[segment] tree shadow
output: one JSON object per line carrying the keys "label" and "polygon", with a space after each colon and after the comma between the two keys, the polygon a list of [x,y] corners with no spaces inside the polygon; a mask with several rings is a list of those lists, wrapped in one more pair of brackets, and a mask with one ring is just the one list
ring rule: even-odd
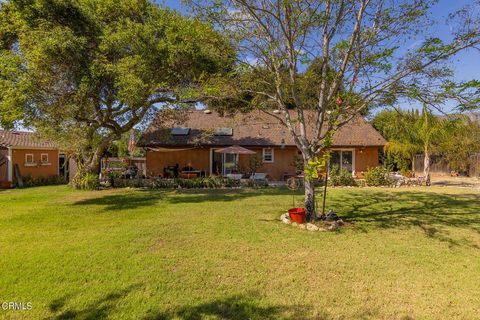
{"label": "tree shadow", "polygon": [[64,307],[73,296],[73,294],[68,294],[52,301],[49,306],[50,311],[55,314],[47,319],[54,320],[79,319],[89,319],[93,320],[100,319],[106,319],[113,312],[118,301],[119,300],[125,297],[131,292],[142,286],[139,284],[134,284],[120,290],[116,290],[97,300],[87,305],[83,308],[77,309],[69,309]]}
{"label": "tree shadow", "polygon": [[353,191],[347,194],[338,195],[331,201],[339,205],[339,214],[346,219],[357,224],[355,229],[361,232],[367,232],[373,228],[379,228],[383,229],[416,227],[420,228],[426,237],[443,241],[448,243],[450,247],[465,244],[478,249],[478,245],[466,239],[455,239],[450,236],[449,228],[461,228],[480,233],[480,194],[444,194],[416,191],[418,192],[409,191],[389,193],[383,192],[369,192],[367,197],[365,192]]}
{"label": "tree shadow", "polygon": [[164,193],[160,192],[156,192],[145,190],[146,191],[140,190],[135,192],[109,195],[81,200],[73,203],[74,206],[89,205],[95,205],[104,206],[103,211],[114,211],[135,209],[141,207],[145,207],[154,205],[164,198]]}
{"label": "tree shadow", "polygon": [[113,211],[135,209],[141,207],[146,207],[154,205],[161,201],[172,204],[187,203],[218,202],[228,202],[241,200],[246,198],[262,196],[276,196],[291,195],[293,192],[285,188],[266,188],[264,189],[193,189],[171,190],[154,190],[138,189],[133,192],[118,194],[110,194],[98,197],[81,200],[73,203],[74,206],[85,205],[95,205],[104,206],[104,211]]}
{"label": "tree shadow", "polygon": [[[247,295],[235,295],[217,299],[197,305],[193,305],[183,306],[177,309],[170,311],[150,311],[142,320],[164,320],[168,319],[199,320],[209,318],[232,320],[257,319],[273,320],[274,319],[311,319],[312,307],[303,305],[293,305],[289,306],[279,305],[274,305],[264,306],[258,303],[258,294],[249,294]],[[326,314],[319,314],[314,319],[332,319]]]}
{"label": "tree shadow", "polygon": [[190,203],[213,202],[228,202],[242,200],[247,198],[263,196],[284,196],[292,192],[285,188],[281,187],[268,187],[270,188],[255,189],[251,188],[233,189],[206,189],[184,190],[178,191],[166,200],[170,203]]}

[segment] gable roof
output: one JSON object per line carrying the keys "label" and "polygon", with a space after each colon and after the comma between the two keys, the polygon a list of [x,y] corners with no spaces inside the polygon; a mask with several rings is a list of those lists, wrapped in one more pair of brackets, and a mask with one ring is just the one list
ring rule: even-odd
{"label": "gable roof", "polygon": [[7,147],[30,148],[57,149],[54,143],[47,141],[43,141],[36,138],[33,132],[12,131],[4,130],[0,130],[0,147]]}
{"label": "gable roof", "polygon": [[[185,121],[181,123],[172,122],[167,124],[162,123],[160,114],[154,119],[142,136],[137,145],[141,147],[184,146],[199,144],[209,146],[226,146],[231,145],[254,146],[279,146],[283,144],[287,146],[296,146],[287,128],[272,116],[257,111],[246,114],[238,113],[232,116],[222,116],[215,112],[207,114],[202,110],[192,110]],[[384,146],[387,141],[362,116],[357,115],[348,123],[342,127],[333,135],[333,147],[364,146]],[[207,139],[202,139],[205,134],[219,128],[233,128],[233,135],[212,135]],[[189,135],[172,135],[170,129],[174,127],[190,127]],[[307,128],[307,136],[309,131],[313,131],[313,128]]]}

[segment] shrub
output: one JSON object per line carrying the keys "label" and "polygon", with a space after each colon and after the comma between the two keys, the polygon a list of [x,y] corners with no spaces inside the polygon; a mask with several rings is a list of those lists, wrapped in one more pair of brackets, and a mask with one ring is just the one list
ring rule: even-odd
{"label": "shrub", "polygon": [[357,182],[355,180],[352,175],[352,173],[345,169],[340,169],[338,165],[334,165],[330,170],[329,175],[329,182],[331,186],[357,186]]}
{"label": "shrub", "polygon": [[388,178],[388,171],[386,168],[382,167],[376,167],[372,168],[369,168],[365,173],[365,180],[367,185],[370,186],[385,186],[390,185],[393,183],[392,179]]}
{"label": "shrub", "polygon": [[114,183],[113,186],[118,188],[127,187],[131,187],[159,189],[176,189],[180,188],[185,189],[215,189],[237,187],[263,187],[268,186],[267,181],[256,180],[256,181],[251,180],[241,181],[214,176],[208,176],[210,177],[205,177],[193,179],[183,179],[179,178],[173,179],[159,179],[155,178],[151,179],[126,179],[118,178],[114,179]]}
{"label": "shrub", "polygon": [[40,177],[35,178],[30,175],[27,175],[23,177],[23,187],[48,186],[46,185],[57,185],[66,184],[66,182],[64,178],[60,176],[56,176]]}
{"label": "shrub", "polygon": [[76,187],[82,190],[95,190],[99,189],[100,185],[99,177],[95,174],[87,173],[80,177],[79,176],[78,184]]}

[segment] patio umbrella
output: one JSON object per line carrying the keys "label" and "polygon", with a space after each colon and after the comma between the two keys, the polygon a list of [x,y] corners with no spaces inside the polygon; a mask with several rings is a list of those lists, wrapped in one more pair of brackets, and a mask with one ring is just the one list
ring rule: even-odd
{"label": "patio umbrella", "polygon": [[215,150],[215,152],[225,154],[256,154],[256,152],[237,145],[234,145],[232,146],[220,149]]}

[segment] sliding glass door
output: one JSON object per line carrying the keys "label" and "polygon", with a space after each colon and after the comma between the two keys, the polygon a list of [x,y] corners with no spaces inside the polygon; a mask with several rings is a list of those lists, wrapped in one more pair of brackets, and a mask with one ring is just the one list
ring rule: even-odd
{"label": "sliding glass door", "polygon": [[212,155],[211,160],[212,158],[211,170],[212,174],[220,175],[224,176],[227,174],[233,173],[234,171],[238,170],[238,154],[226,154],[216,153],[212,148]]}
{"label": "sliding glass door", "polygon": [[353,150],[332,150],[330,160],[330,164],[329,166],[330,170],[333,166],[337,166],[341,169],[344,169],[348,171],[353,173],[354,171],[354,157]]}
{"label": "sliding glass door", "polygon": [[238,155],[236,154],[224,154],[223,156],[224,161],[223,162],[223,175],[230,174],[237,170],[238,164]]}

